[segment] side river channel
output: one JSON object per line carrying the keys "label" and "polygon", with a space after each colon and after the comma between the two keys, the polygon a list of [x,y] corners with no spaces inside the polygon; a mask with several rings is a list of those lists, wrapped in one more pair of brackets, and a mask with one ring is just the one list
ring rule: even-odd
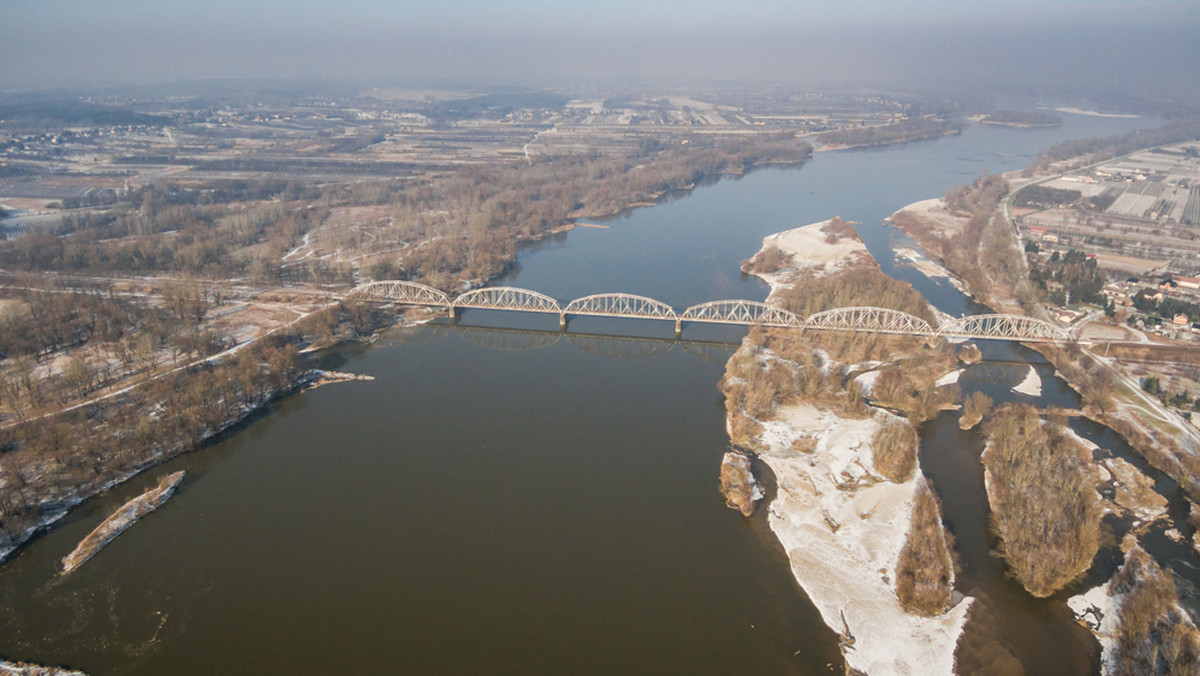
{"label": "side river channel", "polygon": [[[579,318],[560,336],[556,317],[466,311],[457,324],[389,331],[372,346],[347,348],[325,356],[329,368],[372,375],[376,380],[337,384],[289,397],[223,440],[157,468],[81,506],[61,525],[0,567],[0,656],[109,674],[395,673],[446,674],[841,673],[837,641],[798,587],[762,513],[749,521],[724,506],[717,490],[719,463],[728,446],[718,380],[742,330],[690,327],[676,344],[672,325]],[[945,280],[933,281],[892,260],[904,237],[880,223],[895,210],[990,172],[1016,170],[1057,141],[1110,135],[1157,124],[1157,120],[1065,115],[1061,128],[1028,130],[972,126],[959,136],[892,147],[821,154],[799,169],[757,170],[610,220],[608,229],[579,229],[527,249],[506,283],[567,300],[589,294],[619,291],[649,296],[681,308],[711,299],[765,297],[766,286],[738,272],[767,234],[838,216],[852,220],[886,272],[911,282],[942,310],[957,316],[977,309]],[[1096,668],[1095,642],[1071,623],[1061,598],[1035,602],[1003,575],[1003,563],[990,555],[977,433],[961,433],[949,414],[923,426],[922,464],[943,498],[963,563],[959,591],[985,598],[987,608],[967,664],[1023,668],[1025,673],[1085,673]],[[57,575],[59,560],[106,515],[163,473],[188,470],[178,494],[67,578]],[[985,349],[992,370],[963,375],[964,391],[981,388],[999,400],[1021,400],[1009,390],[1034,361],[1044,380],[1041,402],[1071,404],[1073,395],[1031,351],[1003,343]],[[1122,444],[1086,421],[1079,431],[1108,447]],[[616,340],[589,335],[632,331],[649,340]],[[1113,568],[1102,555],[1095,582]]]}

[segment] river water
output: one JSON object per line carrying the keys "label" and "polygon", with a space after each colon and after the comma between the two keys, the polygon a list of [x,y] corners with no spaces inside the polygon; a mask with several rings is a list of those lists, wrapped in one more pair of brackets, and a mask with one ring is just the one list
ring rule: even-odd
{"label": "river water", "polygon": [[[391,331],[371,347],[349,348],[326,356],[327,367],[373,375],[375,381],[338,384],[293,396],[213,445],[164,465],[86,503],[0,569],[0,657],[79,667],[93,674],[314,673],[570,674],[753,672],[775,674],[841,673],[836,640],[792,578],[784,554],[760,514],[748,521],[724,507],[716,489],[720,458],[728,446],[718,381],[739,329],[687,326],[687,344],[673,342],[671,325],[574,318],[567,336],[557,334],[557,318],[467,311],[457,325]],[[915,284],[938,308],[955,315],[975,310],[952,286],[893,263],[891,250],[906,238],[879,223],[896,209],[991,172],[1022,168],[1039,151],[1061,140],[1115,134],[1158,122],[1068,115],[1060,128],[1025,130],[977,126],[940,141],[819,155],[800,169],[757,170],[610,220],[608,229],[579,229],[526,250],[506,282],[566,300],[616,290],[650,296],[680,308],[708,300],[765,297],[766,287],[737,269],[768,234],[839,215],[854,222],[885,271]],[[1070,622],[1061,599],[1034,601],[1003,576],[1003,563],[991,556],[977,434],[960,432],[948,414],[923,426],[922,465],[943,499],[964,567],[958,589],[986,600],[965,644],[963,666],[1022,667],[1026,673],[1084,673],[1096,669],[1094,640]],[[166,472],[189,470],[178,494],[66,579],[56,575],[58,561],[109,512]],[[1043,403],[1070,404],[1073,396],[1033,354],[1017,345],[986,346],[987,362],[964,375],[964,390],[983,389],[997,400],[1022,399],[1008,390],[1034,361],[1044,377]],[[614,340],[588,334],[632,332],[652,340]],[[1100,441],[1105,431],[1084,421],[1079,431]],[[1111,571],[1111,557],[1100,557],[1096,577]]]}

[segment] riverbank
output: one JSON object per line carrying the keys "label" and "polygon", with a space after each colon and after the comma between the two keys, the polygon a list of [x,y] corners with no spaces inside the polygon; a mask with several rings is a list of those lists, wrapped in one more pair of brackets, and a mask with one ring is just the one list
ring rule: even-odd
{"label": "riverbank", "polygon": [[[1085,416],[1117,433],[1151,464],[1175,479],[1194,502],[1200,499],[1200,431],[1140,391],[1135,378],[1124,372],[1119,359],[1107,358],[1077,345],[1027,344],[1054,364],[1057,374],[1082,397]],[[890,221],[929,253],[940,257],[944,266],[957,278],[963,280],[977,301],[999,312],[1022,315],[1042,310],[1031,289],[1027,269],[1015,235],[999,204],[985,216],[954,211],[943,198],[917,201],[895,212]],[[1033,394],[1041,389],[1031,385],[1022,391]]]}
{"label": "riverbank", "polygon": [[146,381],[121,394],[81,408],[25,423],[24,441],[0,457],[0,494],[8,497],[0,506],[0,564],[37,535],[49,529],[82,502],[176,456],[200,448],[263,411],[280,398],[302,389],[364,376],[330,375],[303,361],[295,343],[311,342],[311,332],[339,336],[333,344],[351,341],[391,320],[391,316],[369,315],[340,319],[338,331],[327,331],[325,327],[299,327],[286,335],[275,335],[219,360],[167,374],[162,379]]}
{"label": "riverbank", "polygon": [[1101,646],[1101,671],[1102,675],[1156,673],[1195,673],[1200,659],[1200,632],[1186,611],[1177,601],[1178,596],[1170,574],[1161,569],[1143,549],[1127,540],[1123,545],[1126,560],[1109,581],[1070,598],[1067,602],[1080,620],[1097,638]]}
{"label": "riverbank", "polygon": [[[37,535],[51,528],[74,508],[86,500],[121,484],[148,469],[186,452],[197,449],[223,433],[255,415],[279,397],[306,384],[312,374],[306,371],[298,373],[281,388],[265,392],[245,402],[224,418],[197,431],[195,437],[154,445],[147,454],[129,459],[129,465],[114,464],[107,473],[91,472],[87,480],[64,480],[52,458],[26,464],[20,477],[22,484],[15,487],[7,478],[0,484],[0,489],[12,490],[20,500],[23,511],[12,511],[0,532],[0,564]],[[23,523],[13,530],[9,529],[19,516]]]}
{"label": "riverbank", "polygon": [[[1101,510],[1129,521],[1120,552],[1125,562],[1109,582],[1072,597],[1068,602],[1077,619],[1101,642],[1101,673],[1140,673],[1166,665],[1194,664],[1200,645],[1200,634],[1180,601],[1170,573],[1163,570],[1140,545],[1152,524],[1169,517],[1167,498],[1157,493],[1151,480],[1130,463],[1118,457],[1102,457],[1107,453],[1072,433],[1089,451],[1082,456],[1092,477],[1080,472],[1077,481],[1093,484],[1103,496]],[[1193,506],[1200,495],[1196,472],[1200,440],[1194,427],[1177,418],[1141,392],[1116,359],[1108,359],[1081,346],[1028,345],[1055,366],[1057,375],[1081,397],[1084,417],[1112,431],[1154,467],[1168,475],[1184,490]],[[1020,250],[1001,203],[986,216],[986,224],[977,238],[964,238],[964,234],[981,222],[980,214],[956,214],[942,200],[925,200],[898,211],[891,220],[929,251],[943,251],[943,259],[954,274],[973,281],[972,288],[986,290],[981,301],[999,311],[1020,314],[1042,310],[1030,288],[1024,258],[1011,257],[1006,273],[985,264],[981,248],[950,244],[956,240],[989,241],[993,250]],[[1086,559],[1065,573],[1064,580],[1096,569],[1093,557],[1085,552]],[[1162,534],[1181,543],[1183,527],[1168,529]],[[1034,524],[1035,537],[1045,537],[1046,524]],[[995,509],[994,482],[989,480],[986,488]],[[1040,387],[1017,387],[1031,394],[1040,393]],[[1072,539],[1059,536],[1050,540],[1063,543]]]}
{"label": "riverbank", "polygon": [[[777,490],[769,506],[768,524],[786,551],[793,574],[829,627],[840,634],[847,668],[866,673],[953,673],[955,649],[972,600],[958,596],[930,618],[908,611],[897,592],[897,585],[910,568],[903,563],[914,526],[914,507],[927,484],[914,453],[895,473],[879,469],[881,431],[886,427],[911,423],[891,412],[865,404],[859,395],[861,376],[883,365],[872,353],[856,365],[839,362],[837,348],[790,344],[785,336],[776,343],[752,333],[731,360],[726,369],[727,425],[733,443],[749,448],[774,476]],[[781,304],[796,284],[817,278],[848,281],[876,264],[850,225],[835,219],[765,237],[761,251],[743,267],[766,281],[772,289],[767,302]],[[948,538],[943,537],[931,545],[938,551],[949,561]],[[948,599],[954,583],[951,568],[941,581]],[[850,339],[844,353],[872,352]],[[794,385],[787,386],[788,372],[797,372]]]}

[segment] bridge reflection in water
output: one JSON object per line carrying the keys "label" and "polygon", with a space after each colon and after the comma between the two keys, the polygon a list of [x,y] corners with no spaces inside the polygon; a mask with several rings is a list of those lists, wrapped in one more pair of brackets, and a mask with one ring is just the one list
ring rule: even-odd
{"label": "bridge reflection in water", "polygon": [[739,342],[620,336],[608,334],[568,332],[520,328],[474,326],[435,323],[422,326],[420,334],[430,339],[452,334],[487,348],[508,351],[528,351],[548,348],[564,340],[574,347],[596,355],[620,359],[642,358],[663,354],[678,349],[692,356],[717,364],[725,364],[739,346]]}
{"label": "bridge reflection in water", "polygon": [[829,309],[804,318],[783,308],[756,301],[740,299],[712,301],[690,307],[681,312],[658,300],[632,294],[618,293],[596,294],[573,300],[564,306],[555,299],[539,292],[505,286],[474,289],[453,298],[438,289],[408,281],[378,281],[361,285],[350,291],[345,297],[442,308],[453,318],[459,309],[479,309],[558,314],[561,329],[566,329],[569,316],[587,316],[674,321],[676,337],[680,336],[685,322],[790,328],[810,330],[862,332],[948,338],[1060,343],[1073,342],[1073,337],[1068,332],[1043,320],[1016,315],[990,314],[949,318],[936,328],[920,317],[891,309],[875,307],[850,307]]}

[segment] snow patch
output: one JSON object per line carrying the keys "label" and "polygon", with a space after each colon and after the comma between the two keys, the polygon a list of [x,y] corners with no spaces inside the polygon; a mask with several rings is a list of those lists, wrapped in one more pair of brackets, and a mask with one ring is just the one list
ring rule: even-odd
{"label": "snow patch", "polygon": [[1116,647],[1117,609],[1115,601],[1108,593],[1108,583],[1104,583],[1082,594],[1069,598],[1067,602],[1077,620],[1089,629],[1096,636],[1101,646],[1103,662],[1112,655]]}
{"label": "snow patch", "polygon": [[958,369],[944,375],[935,382],[935,387],[939,388],[946,385],[957,383],[964,369]]}
{"label": "snow patch", "polygon": [[1018,384],[1011,389],[1015,392],[1035,397],[1042,395],[1042,382],[1040,377],[1031,365],[1024,379]]}
{"label": "snow patch", "polygon": [[[896,566],[909,529],[913,506],[923,474],[915,472],[911,480],[898,484],[880,478],[873,470],[871,441],[879,427],[896,416],[879,410],[874,418],[859,420],[842,418],[806,404],[782,407],[776,420],[764,422],[760,458],[776,475],[779,491],[769,510],[768,522],[788,554],[793,573],[830,628],[854,638],[844,654],[849,667],[871,674],[953,674],[955,648],[972,599],[966,597],[942,616],[926,618],[906,613],[895,595]],[[792,441],[808,435],[818,440],[812,454],[792,450]]]}

